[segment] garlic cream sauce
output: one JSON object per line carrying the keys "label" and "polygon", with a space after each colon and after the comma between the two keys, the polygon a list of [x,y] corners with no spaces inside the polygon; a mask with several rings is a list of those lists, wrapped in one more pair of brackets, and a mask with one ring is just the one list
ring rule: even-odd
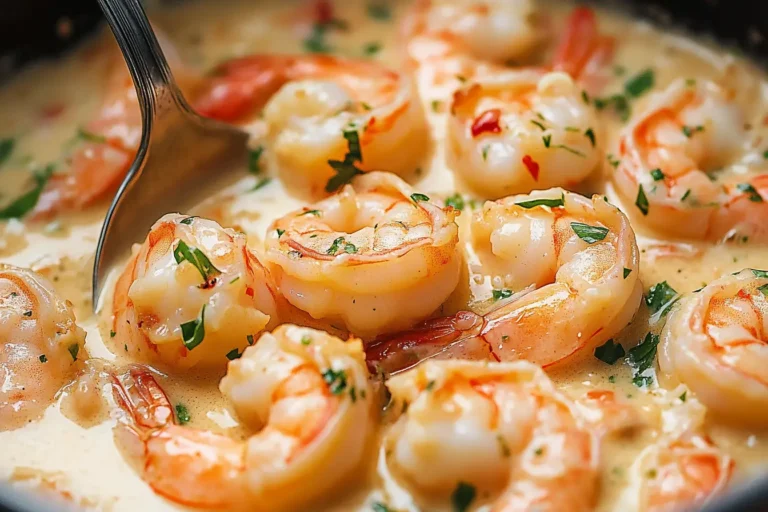
{"label": "garlic cream sauce", "polygon": [[[65,389],[41,419],[19,429],[0,433],[0,477],[28,487],[52,490],[85,507],[117,511],[182,509],[155,494],[118,452],[113,439],[113,421],[106,413],[99,423],[84,426],[69,419],[62,401],[71,390]],[[0,137],[11,137],[17,142],[11,156],[0,170],[0,205],[29,187],[30,173],[57,159],[99,107],[107,89],[111,38],[103,32],[60,59],[36,63],[0,87]],[[149,15],[176,47],[183,63],[204,72],[226,59],[256,53],[301,53],[313,21],[299,0],[253,2],[244,1],[174,2],[154,6]],[[745,107],[754,137],[764,130],[766,83],[764,74],[747,61],[709,43],[666,32],[610,11],[597,11],[602,31],[618,38],[613,77],[605,91],[620,91],[627,78],[646,68],[654,69],[656,90],[679,78],[726,80],[738,93],[734,100]],[[90,281],[94,250],[106,204],[100,204],[76,214],[63,214],[46,222],[0,221],[0,262],[29,267],[52,279],[59,293],[74,304],[79,324],[86,330],[89,355],[119,364],[130,362],[124,355],[108,351],[103,341],[109,334],[108,310],[102,317],[91,312]],[[768,268],[768,249],[738,238],[721,244],[661,239],[638,223],[635,205],[623,203],[600,172],[577,191],[605,195],[631,217],[641,251],[641,278],[645,289],[664,280],[680,293],[692,291],[722,275],[746,268]],[[250,246],[259,247],[272,220],[306,203],[283,186],[266,151],[266,172],[275,178],[263,188],[251,191],[259,178],[249,175],[228,191],[211,191],[211,199],[196,212],[246,232]],[[370,15],[366,1],[335,2],[334,16],[347,22],[349,29],[328,31],[324,40],[336,55],[372,59],[397,69],[403,66],[399,24],[409,2],[400,0],[387,3],[391,15],[386,19]],[[561,390],[577,398],[592,388],[613,389],[663,423],[664,411],[680,401],[674,391],[661,388],[642,389],[632,384],[632,371],[622,360],[611,366],[593,357],[588,362],[549,374]],[[216,387],[221,374],[195,375],[162,377],[160,381],[174,404],[183,404],[189,413],[189,426],[247,437]],[[658,428],[609,440],[602,453],[603,471],[599,510],[634,510],[639,477],[632,465]],[[434,140],[430,155],[409,180],[417,190],[440,198],[461,192],[468,204],[483,204],[453,174],[443,159],[443,136],[447,112],[439,105],[448,98],[422,87],[421,97]],[[412,499],[388,474],[382,457],[371,456],[368,472],[356,489],[330,503],[317,504],[317,510],[370,510],[374,501],[386,502],[393,510],[418,510]],[[709,420],[707,430],[717,444],[736,460],[735,483],[763,470],[768,456],[767,433]],[[492,282],[471,275],[476,260],[466,242],[471,205],[459,217],[461,243],[466,247],[466,263],[459,287],[443,306],[445,314],[469,307],[479,312],[491,297]],[[650,330],[648,310],[643,305],[631,324],[615,340],[629,350]],[[607,111],[603,116],[608,147],[614,147],[621,122]],[[561,23],[571,7],[566,2],[543,3],[554,24]],[[633,109],[643,108],[647,95],[633,102]],[[111,400],[108,388],[102,394]]]}

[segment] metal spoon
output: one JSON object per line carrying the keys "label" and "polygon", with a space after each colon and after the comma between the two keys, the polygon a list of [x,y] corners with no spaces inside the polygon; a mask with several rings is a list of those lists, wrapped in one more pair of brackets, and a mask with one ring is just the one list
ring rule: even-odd
{"label": "metal spoon", "polygon": [[243,171],[247,153],[247,134],[231,126],[205,119],[193,112],[180,92],[139,0],[98,0],[126,60],[136,88],[142,116],[142,137],[136,157],[107,212],[96,251],[93,275],[93,306],[95,311],[107,274],[126,257],[132,244],[143,239],[153,223],[166,212],[182,212],[199,203],[215,189],[233,181],[235,171]]}

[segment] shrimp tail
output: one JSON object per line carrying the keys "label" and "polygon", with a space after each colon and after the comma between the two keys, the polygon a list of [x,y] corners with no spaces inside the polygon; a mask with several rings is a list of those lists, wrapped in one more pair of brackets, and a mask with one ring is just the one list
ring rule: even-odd
{"label": "shrimp tail", "polygon": [[131,425],[140,430],[156,430],[174,422],[173,408],[166,394],[146,367],[138,365],[133,365],[124,370],[112,375],[112,386],[114,399],[123,413],[122,423]]}
{"label": "shrimp tail", "polygon": [[590,92],[597,92],[603,85],[599,79],[601,70],[612,61],[615,44],[614,38],[600,34],[596,16],[592,9],[585,7],[579,7],[574,9],[568,19],[563,36],[555,52],[552,67],[556,70],[565,72],[589,85]]}
{"label": "shrimp tail", "polygon": [[493,357],[489,346],[480,335],[485,325],[484,318],[470,311],[461,311],[452,316],[428,320],[407,331],[378,337],[366,347],[366,359],[371,373],[383,371],[387,374],[395,374],[406,370],[427,359],[436,358],[440,359],[461,357],[471,359],[485,360]]}

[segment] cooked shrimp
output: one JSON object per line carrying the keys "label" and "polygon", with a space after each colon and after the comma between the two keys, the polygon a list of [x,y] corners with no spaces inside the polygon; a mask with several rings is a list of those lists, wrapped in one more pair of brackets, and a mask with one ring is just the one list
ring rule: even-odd
{"label": "cooked shrimp", "polygon": [[621,134],[618,153],[619,162],[613,176],[618,191],[626,200],[635,202],[646,222],[659,231],[692,238],[720,239],[735,234],[768,241],[768,230],[762,221],[768,214],[768,174],[747,172],[751,166],[739,159],[745,156],[745,143],[748,139],[743,114],[719,86],[707,81],[678,80],[652,98],[649,107],[632,121]]}
{"label": "cooked shrimp", "polygon": [[587,178],[602,160],[600,125],[594,107],[583,99],[583,91],[566,73],[558,72],[544,74],[536,71],[506,71],[478,81],[455,93],[448,122],[447,151],[451,167],[475,190],[491,198],[556,186],[572,187]]}
{"label": "cooked shrimp", "polygon": [[768,426],[768,381],[762,364],[768,354],[768,271],[747,269],[736,274],[722,277],[684,298],[668,319],[660,343],[659,366],[668,379],[681,381],[693,391],[699,400],[713,412],[727,420]]}
{"label": "cooked shrimp", "polygon": [[713,496],[722,491],[727,485],[733,472],[734,462],[732,458],[724,453],[706,436],[695,431],[689,431],[681,435],[663,439],[652,446],[641,456],[639,468],[642,481],[640,488],[640,510],[644,512],[672,512],[690,509],[701,506]]}
{"label": "cooked shrimp", "polygon": [[290,303],[316,318],[340,323],[356,335],[368,336],[405,329],[426,318],[442,304],[458,284],[461,260],[458,250],[458,228],[454,220],[458,212],[451,207],[441,208],[432,203],[427,196],[415,193],[406,183],[392,174],[376,172],[359,176],[336,195],[282,217],[272,224],[266,239],[266,259],[280,291]]}
{"label": "cooked shrimp", "polygon": [[80,360],[87,357],[84,346],[86,333],[77,326],[71,304],[59,297],[54,291],[51,283],[32,271],[0,263],[0,383],[0,430],[17,428],[39,417],[65,382],[75,375]]}
{"label": "cooked shrimp", "polygon": [[598,437],[582,425],[571,402],[558,392],[539,367],[523,361],[512,363],[489,363],[462,361],[431,361],[386,382],[396,407],[401,403],[408,407],[385,441],[389,464],[399,478],[409,487],[432,499],[448,497],[460,481],[475,486],[480,496],[489,493],[497,496],[491,506],[491,511],[504,512],[527,510],[591,510],[597,500],[598,480]]}
{"label": "cooked shrimp", "polygon": [[262,330],[277,323],[277,292],[273,289],[269,275],[257,258],[245,245],[245,235],[223,228],[214,222],[203,218],[169,214],[157,221],[143,244],[136,250],[116,284],[113,301],[113,335],[114,350],[128,352],[131,356],[150,361],[158,360],[172,367],[187,368],[197,365],[223,367],[227,361],[225,354],[247,347]]}
{"label": "cooked shrimp", "polygon": [[244,423],[258,431],[243,441],[208,432],[172,424],[172,406],[149,373],[135,370],[116,380],[116,399],[129,412],[117,440],[128,440],[126,447],[143,461],[143,477],[157,493],[175,502],[197,507],[259,510],[296,510],[348,488],[364,458],[367,442],[374,429],[373,407],[374,399],[368,379],[361,342],[357,340],[344,342],[323,332],[291,325],[283,325],[273,332],[263,334],[255,346],[247,348],[240,359],[232,361],[219,389],[231,400],[238,415]]}
{"label": "cooked shrimp", "polygon": [[[380,169],[402,174],[411,172],[417,168],[427,145],[426,124],[420,104],[416,99],[410,83],[405,76],[373,62],[344,59],[321,55],[303,56],[254,55],[225,63],[217,69],[211,86],[196,103],[196,107],[203,115],[227,121],[241,122],[261,111],[270,143],[269,148],[276,158],[285,178],[305,184],[314,192],[321,192],[334,174],[328,160],[345,161],[345,155],[353,146],[363,156],[357,167],[364,171]],[[349,141],[353,135],[355,143]]]}
{"label": "cooked shrimp", "polygon": [[[497,294],[503,303],[482,317],[472,312],[461,312],[451,318],[428,321],[417,329],[378,340],[369,350],[369,359],[382,362],[385,369],[395,371],[427,357],[487,357],[503,361],[525,359],[546,368],[557,363],[573,362],[592,353],[592,349],[613,336],[627,325],[639,307],[642,291],[638,275],[639,256],[634,234],[625,215],[599,195],[589,199],[558,188],[486,203],[473,217],[471,226],[473,247],[480,261],[477,271],[500,284]],[[519,291],[514,297],[511,290]]]}

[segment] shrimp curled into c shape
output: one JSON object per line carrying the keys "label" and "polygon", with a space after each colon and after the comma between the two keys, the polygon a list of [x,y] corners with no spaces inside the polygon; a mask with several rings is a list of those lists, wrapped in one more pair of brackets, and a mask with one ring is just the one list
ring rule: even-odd
{"label": "shrimp curled into c shape", "polygon": [[113,302],[113,342],[116,351],[124,351],[142,360],[159,361],[176,368],[189,368],[197,365],[223,368],[227,362],[226,354],[235,349],[243,349],[264,329],[277,323],[278,292],[274,290],[267,272],[256,257],[245,245],[245,235],[222,227],[213,221],[198,217],[167,214],[154,224],[144,243],[138,247],[116,284]]}
{"label": "shrimp curled into c shape", "polygon": [[84,346],[85,332],[76,325],[72,305],[59,297],[54,291],[51,283],[32,271],[0,263],[0,383],[0,430],[17,428],[40,416],[67,379],[73,377],[78,367],[77,361],[87,358]]}
{"label": "shrimp curled into c shape", "polygon": [[557,186],[572,187],[587,178],[602,159],[599,124],[594,107],[583,100],[582,91],[566,73],[558,72],[545,74],[537,71],[506,71],[478,81],[454,94],[448,127],[448,157],[454,161],[453,168],[476,190],[491,198]]}
{"label": "shrimp curled into c shape", "polygon": [[218,68],[209,90],[196,102],[196,107],[203,115],[227,121],[239,121],[261,111],[269,143],[269,151],[275,155],[285,181],[293,182],[315,193],[322,192],[333,173],[328,160],[343,161],[350,145],[348,132],[356,132],[362,159],[357,165],[359,169],[367,171],[380,169],[401,174],[410,173],[418,167],[428,143],[426,125],[422,109],[406,76],[371,62],[316,55],[300,56],[255,55],[227,62]]}
{"label": "shrimp curled into c shape", "polygon": [[230,362],[227,374],[221,381],[220,389],[231,401],[240,419],[248,426],[259,430],[244,441],[171,423],[172,406],[149,372],[133,371],[115,378],[115,398],[128,413],[118,428],[118,440],[124,440],[143,461],[143,477],[156,492],[175,502],[197,507],[257,510],[297,510],[348,486],[365,455],[367,442],[374,429],[374,397],[370,387],[361,341],[344,342],[321,331],[286,324],[262,336],[254,346],[246,349],[241,358]]}
{"label": "shrimp curled into c shape", "polygon": [[451,208],[441,208],[430,202],[428,197],[414,192],[405,182],[393,174],[374,172],[358,177],[337,194],[299,211],[292,212],[273,223],[266,239],[266,258],[280,290],[290,303],[314,317],[340,322],[354,334],[365,337],[405,329],[426,318],[442,304],[458,284],[459,277],[458,228],[454,220],[458,212]]}
{"label": "shrimp curled into c shape", "polygon": [[572,403],[559,393],[539,367],[523,361],[508,363],[453,361],[429,361],[408,372],[391,378],[387,384],[395,404],[407,403],[407,410],[393,428],[386,440],[388,459],[394,473],[410,487],[432,498],[447,498],[460,481],[471,484],[484,494],[488,492],[499,495],[491,506],[493,512],[532,510],[558,510],[581,511],[592,510],[597,498],[598,470],[598,436],[583,426]]}
{"label": "shrimp curled into c shape", "polygon": [[684,298],[678,308],[668,318],[660,345],[659,364],[662,371],[669,379],[681,381],[693,391],[701,402],[720,417],[728,420],[764,426],[768,425],[768,379],[765,374],[765,363],[768,357],[768,271],[748,269],[736,274],[722,277]]}
{"label": "shrimp curled into c shape", "polygon": [[524,359],[545,367],[590,356],[594,348],[613,336],[627,325],[639,307],[643,287],[638,279],[639,257],[635,236],[625,215],[601,196],[590,199],[558,188],[485,203],[472,219],[472,242],[480,262],[477,272],[503,282],[504,287],[521,292],[506,300],[503,296],[511,290],[497,291],[503,303],[482,317],[464,310],[453,317],[431,320],[410,331],[379,339],[367,350],[372,363],[379,362],[386,371],[398,371],[426,357],[447,357],[489,358],[504,361]]}
{"label": "shrimp curled into c shape", "polygon": [[[623,131],[619,143],[617,168],[612,175],[618,191],[626,200],[635,202],[643,220],[658,230],[680,236],[716,240],[738,235],[761,241],[768,240],[768,229],[764,220],[768,215],[768,174],[760,171],[745,174],[743,169],[732,170],[742,156],[746,168],[751,167],[743,146],[747,136],[743,114],[720,87],[711,82],[678,80],[652,98],[649,107],[635,118]],[[763,163],[763,155],[756,155],[752,160]]]}

